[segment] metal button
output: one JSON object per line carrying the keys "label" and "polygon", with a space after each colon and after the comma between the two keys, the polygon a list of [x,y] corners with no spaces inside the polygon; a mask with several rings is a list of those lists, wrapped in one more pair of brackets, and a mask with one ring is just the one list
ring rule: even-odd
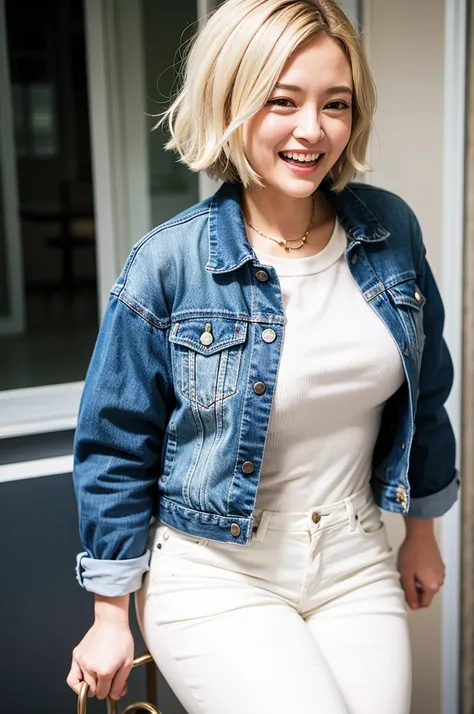
{"label": "metal button", "polygon": [[316,524],[318,524],[320,522],[321,518],[320,514],[316,512],[315,511],[312,515],[312,521]]}
{"label": "metal button", "polygon": [[267,328],[269,329],[265,329],[262,333],[262,337],[263,341],[267,343],[271,343],[275,341],[277,337],[276,333],[273,329]]}
{"label": "metal button", "polygon": [[211,325],[212,324],[208,323],[205,326],[205,331],[201,334],[200,338],[200,342],[205,346],[209,346],[213,343],[214,339],[211,332]]}
{"label": "metal button", "polygon": [[355,253],[351,259],[351,262],[354,266],[357,263],[358,259],[357,253],[356,255]]}
{"label": "metal button", "polygon": [[201,334],[200,341],[204,346],[210,346],[213,342],[213,338],[212,334],[205,332]]}
{"label": "metal button", "polygon": [[397,502],[401,503],[406,506],[407,500],[407,493],[405,487],[402,485],[397,488],[396,496]]}
{"label": "metal button", "polygon": [[242,465],[242,469],[243,473],[247,474],[251,474],[253,473],[255,468],[253,463],[250,461],[245,461]]}
{"label": "metal button", "polygon": [[253,388],[255,393],[258,395],[262,395],[264,394],[266,390],[266,384],[260,381],[255,383]]}
{"label": "metal button", "polygon": [[423,302],[422,301],[422,297],[420,293],[419,292],[415,292],[414,295],[415,300],[419,303]]}
{"label": "metal button", "polygon": [[236,538],[240,536],[241,530],[240,526],[236,523],[232,523],[231,526],[231,532],[232,536]]}
{"label": "metal button", "polygon": [[401,449],[404,450],[405,450],[406,446],[405,447],[405,443],[402,443],[401,445]]}
{"label": "metal button", "polygon": [[267,281],[269,277],[267,272],[263,270],[258,270],[255,275],[258,281],[259,280],[261,282],[265,282]]}

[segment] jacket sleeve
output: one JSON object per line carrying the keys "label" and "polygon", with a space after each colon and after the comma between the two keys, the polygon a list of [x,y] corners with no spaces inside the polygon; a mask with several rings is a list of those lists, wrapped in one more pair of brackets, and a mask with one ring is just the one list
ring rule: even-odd
{"label": "jacket sleeve", "polygon": [[73,477],[78,505],[80,535],[84,551],[78,555],[76,573],[80,584],[89,591],[108,596],[124,595],[138,589],[149,562],[147,547],[148,530],[156,499],[162,446],[169,410],[169,365],[167,355],[167,330],[159,328],[112,293],[100,330],[86,378],[80,406],[74,448],[74,468]]}
{"label": "jacket sleeve", "polygon": [[419,389],[414,435],[410,457],[409,475],[411,487],[411,498],[408,516],[420,518],[430,518],[442,516],[456,501],[460,482],[455,467],[456,454],[454,433],[446,410],[444,406],[453,384],[453,367],[446,343],[443,338],[444,320],[444,310],[440,294],[425,255],[425,249],[422,244],[421,262],[419,272],[419,286],[426,299],[423,311],[423,318],[425,341],[421,366]]}

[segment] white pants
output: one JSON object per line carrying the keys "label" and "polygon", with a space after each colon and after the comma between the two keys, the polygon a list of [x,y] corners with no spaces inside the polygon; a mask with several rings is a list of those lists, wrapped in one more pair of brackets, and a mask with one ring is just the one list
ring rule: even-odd
{"label": "white pants", "polygon": [[247,548],[190,537],[159,523],[153,530],[151,567],[136,601],[139,621],[146,644],[165,678],[189,714],[268,714],[275,712],[298,714],[408,714],[411,691],[411,661],[404,598],[394,560],[380,516],[368,488],[341,503],[317,506],[305,513],[256,512],[258,526]]}

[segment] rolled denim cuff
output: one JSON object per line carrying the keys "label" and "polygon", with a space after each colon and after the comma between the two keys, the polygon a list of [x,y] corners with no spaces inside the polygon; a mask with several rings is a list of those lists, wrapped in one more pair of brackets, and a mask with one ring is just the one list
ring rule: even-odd
{"label": "rolled denim cuff", "polygon": [[150,552],[148,549],[142,556],[133,559],[119,560],[102,560],[89,557],[87,552],[78,553],[76,563],[76,577],[81,587],[96,594],[111,597],[116,597],[135,592],[141,587],[143,575],[149,570]]}
{"label": "rolled denim cuff", "polygon": [[447,486],[440,491],[424,497],[415,498],[411,498],[409,510],[406,516],[416,518],[435,518],[440,517],[446,513],[457,500],[460,484],[460,478],[459,473],[457,470],[455,476]]}

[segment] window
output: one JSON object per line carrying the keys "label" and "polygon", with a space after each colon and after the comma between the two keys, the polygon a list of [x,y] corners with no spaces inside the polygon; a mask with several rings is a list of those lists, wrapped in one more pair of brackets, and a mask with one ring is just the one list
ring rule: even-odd
{"label": "window", "polygon": [[[200,199],[203,182],[162,149],[164,135],[150,130],[156,120],[149,115],[161,110],[168,99],[177,71],[177,49],[197,28],[197,17],[212,8],[211,0],[186,0],[176,5],[147,0],[41,0],[4,0],[4,15],[0,24],[0,68],[2,99],[8,92],[10,127],[0,106],[1,138],[9,132],[10,162],[0,153],[0,222],[7,228],[0,235],[0,437],[74,427],[82,385],[110,289],[133,243],[152,227]],[[18,206],[11,216],[3,216],[2,205],[13,206],[12,189]]]}
{"label": "window", "polygon": [[17,158],[31,157],[29,158],[50,157],[56,155],[58,151],[58,143],[55,110],[55,98],[54,85],[42,83],[23,84],[16,84],[12,86],[12,90],[15,126],[15,140]]}
{"label": "window", "polygon": [[[80,136],[88,134],[88,107],[86,82],[76,81],[73,72],[75,51],[80,53],[79,70],[86,75],[84,25],[81,0],[50,0],[40,3],[29,0],[7,0],[5,5],[8,82],[7,88],[14,115],[14,130],[9,140],[14,150],[14,165],[10,164],[11,176],[7,176],[6,166],[2,172],[6,182],[15,184],[18,207],[15,246],[9,233],[14,227],[6,225],[3,249],[4,262],[10,261],[6,251],[16,251],[20,258],[17,274],[8,276],[14,287],[13,302],[20,295],[24,306],[22,324],[3,326],[0,338],[0,391],[83,380],[95,339],[98,321],[95,258],[95,232],[90,155],[88,161],[79,156],[79,146],[90,154],[90,144],[80,143]],[[3,311],[13,309],[3,296]]]}

